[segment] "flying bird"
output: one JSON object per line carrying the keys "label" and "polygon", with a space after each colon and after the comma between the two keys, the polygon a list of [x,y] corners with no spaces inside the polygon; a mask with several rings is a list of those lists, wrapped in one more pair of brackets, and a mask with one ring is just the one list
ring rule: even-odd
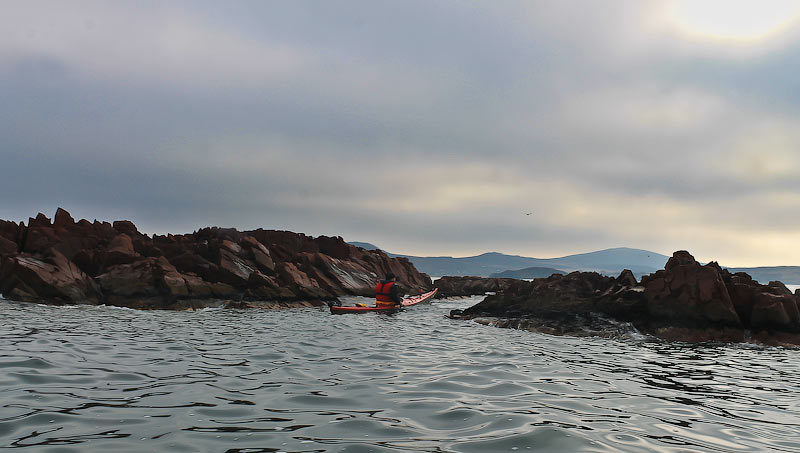
{"label": "flying bird", "polygon": [[532,213],[534,212],[529,212],[524,214],[527,216],[534,214]]}

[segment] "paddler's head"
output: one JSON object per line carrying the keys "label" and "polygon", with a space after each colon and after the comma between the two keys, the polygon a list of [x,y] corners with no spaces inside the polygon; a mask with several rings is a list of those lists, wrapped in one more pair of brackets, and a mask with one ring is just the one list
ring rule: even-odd
{"label": "paddler's head", "polygon": [[396,279],[396,276],[391,272],[390,272],[386,274],[386,279],[387,281],[391,281]]}

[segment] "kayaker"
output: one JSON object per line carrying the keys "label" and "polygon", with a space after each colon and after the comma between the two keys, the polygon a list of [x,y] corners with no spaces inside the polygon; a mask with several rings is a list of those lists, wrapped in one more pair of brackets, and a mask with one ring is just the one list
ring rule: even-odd
{"label": "kayaker", "polygon": [[393,273],[389,272],[384,280],[379,281],[376,286],[376,307],[392,307],[401,304],[403,298],[401,294],[399,285],[396,282],[396,277]]}

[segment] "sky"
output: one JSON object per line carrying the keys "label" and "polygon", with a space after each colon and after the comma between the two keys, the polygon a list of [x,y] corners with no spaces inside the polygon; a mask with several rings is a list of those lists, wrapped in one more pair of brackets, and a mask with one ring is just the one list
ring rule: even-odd
{"label": "sky", "polygon": [[635,247],[668,254],[685,248],[702,261],[716,260],[727,266],[800,265],[800,1],[693,0],[689,1],[386,1],[95,1],[45,1],[5,2],[0,25],[0,218],[18,221],[63,207],[77,218],[132,221],[145,233],[185,233],[207,226],[280,229],[373,243],[390,252],[426,256],[466,256],[491,251],[538,257],[553,257],[614,247]]}

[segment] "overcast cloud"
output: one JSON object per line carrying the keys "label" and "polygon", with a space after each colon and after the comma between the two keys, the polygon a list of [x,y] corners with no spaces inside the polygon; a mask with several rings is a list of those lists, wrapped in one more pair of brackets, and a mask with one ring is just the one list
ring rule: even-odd
{"label": "overcast cloud", "polygon": [[492,250],[543,258],[624,245],[668,254],[680,248],[729,265],[800,265],[800,53],[799,2],[552,1],[548,2],[366,1],[330,2],[36,2],[7,2],[0,18],[0,176],[0,218],[18,220],[62,206],[79,218],[130,219],[147,233],[188,232],[207,225],[283,229],[371,242],[396,253],[463,256]]}

